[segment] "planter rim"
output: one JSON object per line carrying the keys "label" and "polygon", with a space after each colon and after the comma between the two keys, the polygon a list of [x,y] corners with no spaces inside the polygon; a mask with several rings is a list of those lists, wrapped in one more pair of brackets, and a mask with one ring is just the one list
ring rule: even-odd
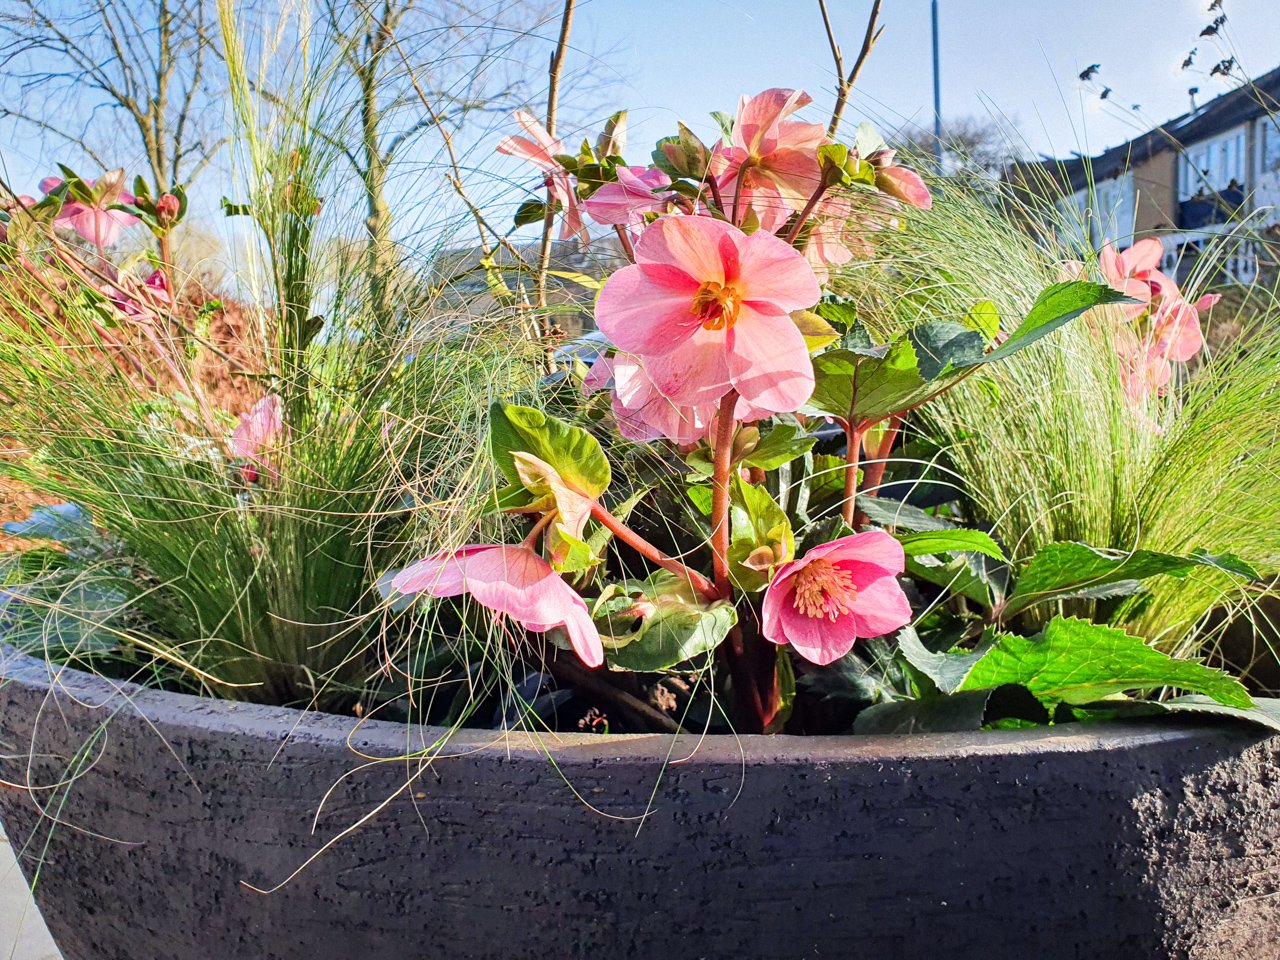
{"label": "planter rim", "polygon": [[112,680],[28,655],[0,643],[0,689],[9,682],[44,692],[66,694],[85,706],[113,710],[127,710],[145,719],[155,730],[190,728],[279,741],[282,750],[288,741],[340,744],[351,750],[353,761],[398,759],[410,756],[456,757],[481,752],[540,762],[555,754],[558,763],[611,761],[678,762],[696,753],[698,760],[750,765],[763,763],[811,766],[833,763],[880,763],[942,757],[963,758],[1013,754],[1046,755],[1100,752],[1159,743],[1234,738],[1246,743],[1266,739],[1270,734],[1211,717],[1172,717],[1141,721],[1115,721],[1010,730],[931,734],[794,736],[779,735],[613,734],[562,733],[537,735],[526,732],[416,725],[218,699],[146,688],[130,682]]}

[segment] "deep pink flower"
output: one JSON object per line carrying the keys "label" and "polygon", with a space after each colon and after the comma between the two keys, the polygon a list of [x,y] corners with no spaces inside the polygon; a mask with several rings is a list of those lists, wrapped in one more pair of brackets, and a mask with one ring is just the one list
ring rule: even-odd
{"label": "deep pink flower", "polygon": [[773,413],[793,412],[806,402],[813,391],[813,369],[803,337],[789,316],[792,311],[812,306],[821,295],[817,279],[802,254],[783,241],[761,230],[749,236],[728,223],[704,217],[667,215],[648,227],[635,247],[636,263],[619,270],[608,279],[596,303],[597,325],[621,350],[638,355],[657,389],[683,407],[717,403],[731,388],[756,409]]}
{"label": "deep pink flower", "polygon": [[567,171],[555,157],[566,154],[561,141],[551,136],[539,121],[525,111],[516,111],[513,116],[529,137],[510,136],[503,138],[496,148],[498,152],[528,161],[544,172],[546,185],[553,199],[562,205],[564,213],[561,240],[568,239],[576,235],[585,243],[589,238],[582,216],[574,186]]}
{"label": "deep pink flower", "polygon": [[847,654],[857,640],[885,635],[911,622],[911,607],[895,576],[904,570],[904,552],[900,543],[884,531],[873,530],[847,536],[812,548],[803,557],[782,565],[766,590],[762,610],[762,635],[775,644],[790,644],[800,656],[818,665],[828,664]]}
{"label": "deep pink flower", "polygon": [[[68,198],[54,220],[54,226],[73,230],[85,240],[100,248],[110,247],[117,242],[122,228],[140,222],[138,218],[122,211],[107,209],[112,204],[135,204],[137,199],[118,185],[123,182],[123,172],[112,171],[97,181],[89,180],[83,181],[93,194],[94,201],[92,205]],[[65,182],[60,178],[50,177],[41,181],[39,187],[46,195],[52,192]]]}
{"label": "deep pink flower", "polygon": [[742,96],[729,143],[718,144],[712,154],[712,170],[725,203],[729,207],[737,195],[756,213],[762,229],[772,232],[780,227],[792,213],[801,209],[818,188],[822,177],[816,149],[828,140],[822,124],[804,123],[786,118],[813,101],[804,91],[773,88],[752,97]]}
{"label": "deep pink flower", "polygon": [[617,181],[604,184],[589,198],[582,202],[582,207],[597,223],[633,227],[643,224],[645,215],[650,213],[663,214],[671,209],[670,198],[654,193],[654,190],[670,186],[671,178],[657,167],[618,167]]}
{"label": "deep pink flower", "polygon": [[449,597],[468,593],[482,606],[509,617],[531,631],[540,633],[563,625],[573,649],[587,666],[596,667],[603,663],[603,645],[583,599],[554,571],[548,562],[527,547],[502,545],[496,546],[470,545],[455,551],[442,551],[408,567],[395,576],[392,586],[403,594],[425,593],[434,597]]}
{"label": "deep pink flower", "polygon": [[259,467],[273,480],[278,477],[278,472],[268,451],[283,431],[283,410],[280,396],[269,394],[256,402],[248,413],[244,414],[233,432],[231,440],[231,454],[249,462],[241,469],[246,482],[252,483],[259,480]]}

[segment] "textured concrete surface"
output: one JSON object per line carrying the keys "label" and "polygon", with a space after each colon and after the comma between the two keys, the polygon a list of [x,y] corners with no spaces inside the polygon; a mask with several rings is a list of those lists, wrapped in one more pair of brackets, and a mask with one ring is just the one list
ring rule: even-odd
{"label": "textured concrete surface", "polygon": [[4,834],[0,830],[0,960],[62,960],[30,895]]}
{"label": "textured concrete surface", "polygon": [[430,750],[442,732],[137,690],[70,672],[51,682],[48,665],[0,655],[0,779],[23,780],[33,791],[0,790],[0,817],[16,845],[30,838],[47,856],[37,895],[67,960],[345,960],[355,957],[449,957],[453,960],[610,960],[627,956],[748,960],[855,957],[1221,960],[1280,958],[1280,742],[1243,725],[1185,722],[1114,724],[930,737],[761,738],[559,737],[544,742],[463,730],[429,766],[404,754]]}

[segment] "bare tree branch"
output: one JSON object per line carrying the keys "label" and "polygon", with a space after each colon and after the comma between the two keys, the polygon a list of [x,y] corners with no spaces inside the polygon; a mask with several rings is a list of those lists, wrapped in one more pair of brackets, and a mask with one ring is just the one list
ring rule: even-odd
{"label": "bare tree branch", "polygon": [[825,0],[817,0],[833,57],[837,81],[835,89],[836,98],[827,132],[828,137],[834,138],[850,93],[854,87],[866,62],[884,30],[883,26],[877,26],[883,0],[873,0],[861,48],[853,66],[846,77],[841,48],[836,38]]}

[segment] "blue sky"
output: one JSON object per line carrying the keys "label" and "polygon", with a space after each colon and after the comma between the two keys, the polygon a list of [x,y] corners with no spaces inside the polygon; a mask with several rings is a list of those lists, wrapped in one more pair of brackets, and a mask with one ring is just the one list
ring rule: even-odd
{"label": "blue sky", "polygon": [[[1280,18],[1277,0],[1223,0],[1229,19],[1217,41],[1197,37],[1213,15],[1207,12],[1210,0],[939,0],[944,116],[1004,117],[1015,121],[1029,150],[1042,153],[1099,152],[1187,109],[1187,87],[1200,86],[1201,102],[1232,87],[1207,73],[1214,62],[1234,54],[1249,76],[1257,76],[1280,64]],[[739,94],[774,86],[801,87],[815,96],[815,117],[829,109],[833,76],[829,51],[815,0],[586,0],[578,10],[579,37],[603,50],[617,51],[601,67],[619,81],[610,98],[632,108],[633,140],[638,145],[667,133],[676,119],[697,120],[696,129],[711,135],[708,110],[732,110]],[[846,118],[875,120],[883,127],[932,123],[929,0],[884,0],[882,19],[887,28],[865,71]],[[849,63],[860,44],[870,0],[828,0]],[[1091,63],[1102,63],[1097,80],[1113,89],[1107,103],[1098,99],[1101,85],[1083,86],[1076,76]],[[1183,72],[1179,65],[1192,47],[1200,47],[1194,69]]]}

